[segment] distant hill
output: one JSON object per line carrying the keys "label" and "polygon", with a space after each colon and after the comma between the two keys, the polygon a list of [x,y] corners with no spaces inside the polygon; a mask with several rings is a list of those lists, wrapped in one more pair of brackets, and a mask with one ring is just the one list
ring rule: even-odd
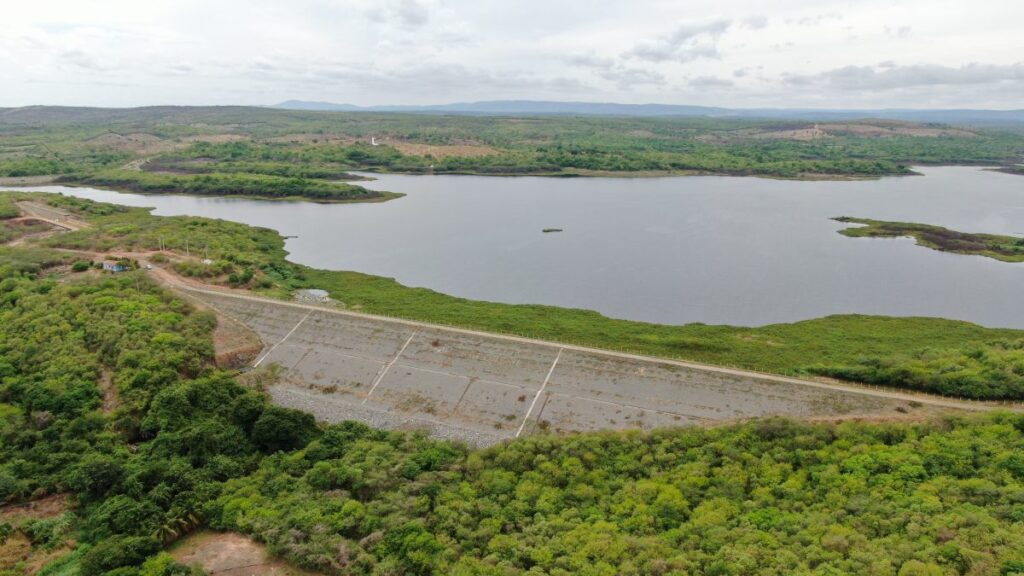
{"label": "distant hill", "polygon": [[514,100],[504,100],[456,103],[438,105],[376,106],[363,107],[350,104],[290,100],[273,106],[273,108],[297,110],[390,112],[498,115],[529,115],[533,114],[635,116],[677,116],[723,118],[752,118],[818,120],[846,120],[870,118],[919,122],[933,122],[963,124],[1024,124],[1024,110],[926,109],[796,109],[778,108],[738,109],[698,106],[659,104],[631,104]]}
{"label": "distant hill", "polygon": [[270,107],[291,110],[314,111],[356,111],[365,110],[365,108],[349,104],[339,104],[326,102],[314,101],[288,100]]}
{"label": "distant hill", "polygon": [[772,108],[756,109],[737,109],[681,105],[535,101],[486,101],[423,106],[364,106],[291,100],[273,106],[261,107],[229,106],[156,106],[133,108],[106,108],[51,106],[30,106],[18,108],[0,108],[0,125],[46,125],[148,122],[166,122],[174,124],[193,124],[235,122],[244,124],[263,113],[270,116],[309,115],[325,112],[362,112],[503,116],[602,116],[788,120],[811,121],[887,120],[981,126],[1002,126],[1024,129],[1024,110],[916,109],[882,109],[868,110]]}

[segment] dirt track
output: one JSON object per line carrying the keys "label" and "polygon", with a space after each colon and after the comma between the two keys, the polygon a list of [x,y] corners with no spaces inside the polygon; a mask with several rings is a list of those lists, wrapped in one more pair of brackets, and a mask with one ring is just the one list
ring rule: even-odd
{"label": "dirt track", "polygon": [[27,218],[38,220],[72,231],[88,227],[89,224],[68,211],[63,210],[37,202],[25,201],[16,203]]}

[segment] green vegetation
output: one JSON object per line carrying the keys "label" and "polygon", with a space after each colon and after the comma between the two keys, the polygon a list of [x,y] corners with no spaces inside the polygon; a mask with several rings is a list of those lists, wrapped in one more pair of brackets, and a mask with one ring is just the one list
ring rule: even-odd
{"label": "green vegetation", "polygon": [[1017,574],[1024,568],[1024,458],[1024,419],[1004,416],[990,419],[946,421],[927,425],[870,425],[812,426],[772,420],[714,429],[667,430],[649,435],[612,433],[526,438],[491,450],[467,453],[448,444],[375,431],[353,424],[332,427],[301,452],[267,458],[255,475],[228,482],[221,496],[206,508],[212,526],[250,533],[295,563],[331,574],[540,574],[563,575],[698,574]]}
{"label": "green vegetation", "polygon": [[174,175],[122,170],[108,170],[92,174],[67,175],[60,178],[59,182],[111,188],[141,193],[158,194],[174,193],[200,195],[227,196],[235,195],[277,199],[308,199],[316,201],[380,201],[402,196],[398,194],[371,191],[361,187],[347,184],[333,183],[296,177],[287,177],[256,174],[232,174]]}
{"label": "green vegetation", "polygon": [[663,150],[657,143],[621,148],[617,145],[597,141],[593,143],[514,145],[496,154],[435,157],[404,154],[392,146],[368,146],[364,144],[330,146],[314,145],[258,144],[239,142],[223,144],[197,144],[188,149],[158,158],[149,168],[177,171],[203,170],[211,166],[234,170],[255,166],[264,171],[285,171],[290,163],[336,166],[333,171],[360,170],[425,173],[517,175],[522,174],[582,174],[606,172],[659,173],[678,173],[693,172],[744,175],[762,175],[793,178],[814,175],[874,176],[911,173],[907,168],[883,159],[856,159],[807,156],[787,146],[765,147],[747,142],[722,150],[713,146],[694,143]]}
{"label": "green vegetation", "polygon": [[927,391],[941,394],[986,399],[1018,399],[1024,397],[1024,339],[1007,341],[996,341],[980,345],[971,345],[955,348],[928,347],[912,354],[896,353],[881,357],[865,357],[848,364],[810,366],[808,372],[849,380]]}
{"label": "green vegetation", "polygon": [[20,212],[14,201],[14,197],[9,195],[0,195],[0,220],[4,220],[14,218],[19,216]]}
{"label": "green vegetation", "polygon": [[[150,283],[143,273],[53,275],[55,265],[73,262],[72,257],[37,249],[0,247],[0,504],[66,492],[72,508],[53,518],[0,523],[0,540],[23,537],[35,549],[56,550],[69,539],[78,542],[74,550],[54,559],[42,575],[185,576],[191,572],[160,551],[183,535],[202,526],[247,533],[298,565],[332,575],[525,574],[571,575],[728,574],[1023,574],[1024,563],[1024,415],[998,414],[911,424],[803,424],[771,419],[715,428],[529,437],[480,452],[411,432],[381,432],[353,422],[318,427],[309,415],[268,405],[264,395],[213,369],[211,333],[216,320]],[[280,256],[280,239],[264,231],[208,220],[199,235],[232,229],[237,237],[217,245],[227,249],[249,246],[251,258]],[[106,236],[115,221],[162,221],[143,212],[54,197],[54,201],[88,216]],[[2,576],[22,575],[21,564],[0,567]],[[261,251],[256,238],[277,240]]]}
{"label": "green vegetation", "polygon": [[[131,110],[63,109],[38,108],[12,111],[0,118],[0,175],[65,174],[81,178],[129,164],[149,171],[192,175],[259,175],[290,179],[337,180],[353,169],[415,173],[532,174],[581,175],[611,173],[623,174],[706,173],[767,176],[786,178],[861,177],[907,174],[911,164],[965,164],[1012,165],[1024,155],[1024,133],[883,121],[832,123],[691,118],[525,117],[308,112],[234,107],[202,108],[157,107]],[[380,147],[367,144],[372,136],[384,143]]]}
{"label": "green vegetation", "polygon": [[[495,332],[519,334],[550,340],[792,375],[815,374],[978,399],[1024,399],[1024,370],[1020,369],[1022,331],[986,328],[965,322],[930,318],[900,318],[854,315],[832,316],[808,321],[751,328],[695,324],[675,326],[611,319],[592,311],[535,305],[513,305],[468,300],[445,295],[428,289],[405,287],[392,279],[352,272],[319,270],[287,262],[283,240],[276,231],[223,221],[191,217],[154,217],[144,210],[115,207],[54,195],[38,195],[39,199],[85,214],[90,211],[107,212],[104,216],[86,216],[94,225],[90,229],[62,234],[42,240],[47,246],[103,252],[114,250],[149,251],[163,246],[183,256],[188,245],[194,253],[201,250],[215,262],[210,266],[186,262],[176,266],[180,273],[208,278],[214,282],[249,287],[268,295],[289,298],[296,288],[320,288],[329,291],[331,298],[354,310]],[[885,367],[874,374],[866,373],[865,366]],[[971,362],[957,362],[966,356]]]}
{"label": "green vegetation", "polygon": [[[43,525],[30,522],[8,528],[26,534],[34,545],[43,547],[73,536],[79,543],[73,561],[82,576],[98,575],[125,566],[137,566],[160,549],[161,545],[202,524],[201,508],[217,494],[224,479],[249,473],[267,451],[298,447],[318,433],[310,416],[267,405],[262,395],[237,385],[229,376],[213,371],[211,332],[216,321],[211,314],[198,312],[150,283],[141,272],[60,279],[46,276],[53,258],[42,252],[6,249],[0,262],[20,259],[23,265],[0,268],[0,503],[33,498],[56,492],[71,492],[77,505],[75,510]],[[0,574],[20,574],[16,566],[4,567]]]}
{"label": "green vegetation", "polygon": [[911,237],[916,238],[917,244],[940,251],[984,256],[1007,262],[1024,262],[1024,238],[989,234],[964,233],[937,226],[913,223],[881,221],[861,218],[839,217],[834,220],[846,223],[863,224],[864,226],[852,227],[840,230],[841,234],[852,237],[892,238],[899,237]]}

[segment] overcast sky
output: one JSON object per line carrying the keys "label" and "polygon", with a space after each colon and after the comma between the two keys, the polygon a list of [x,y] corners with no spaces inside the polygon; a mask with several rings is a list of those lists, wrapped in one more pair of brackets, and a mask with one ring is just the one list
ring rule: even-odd
{"label": "overcast sky", "polygon": [[289,98],[361,104],[424,104],[497,99],[527,99],[673,103],[737,107],[935,107],[1024,108],[1024,0],[775,0],[519,0],[502,2],[479,0],[7,0],[0,11],[0,107],[39,104],[126,106],[165,104],[272,104]]}

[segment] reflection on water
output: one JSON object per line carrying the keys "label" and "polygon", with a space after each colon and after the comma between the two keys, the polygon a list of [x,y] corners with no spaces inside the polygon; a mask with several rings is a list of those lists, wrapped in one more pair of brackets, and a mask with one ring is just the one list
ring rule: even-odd
{"label": "reflection on water", "polygon": [[[155,206],[158,215],[186,214],[221,218],[272,228],[293,237],[286,242],[293,261],[322,268],[352,270],[394,277],[403,283],[475,299],[517,303],[537,303],[593,309],[610,316],[666,323],[706,322],[751,325],[793,321],[840,313],[938,316],[968,320],[987,325],[1024,328],[1024,266],[977,257],[942,253],[913,245],[913,240],[851,239],[835,233],[842,225],[828,218],[843,215],[934,224],[965,231],[1024,234],[1024,177],[962,167],[923,168],[924,176],[853,182],[799,182],[733,177],[681,177],[644,179],[435,176],[384,175],[366,186],[409,194],[387,203],[330,205],[179,196],[144,196],[81,188],[45,187],[36,188],[135,206]],[[560,234],[542,233],[544,228],[561,228]]]}

